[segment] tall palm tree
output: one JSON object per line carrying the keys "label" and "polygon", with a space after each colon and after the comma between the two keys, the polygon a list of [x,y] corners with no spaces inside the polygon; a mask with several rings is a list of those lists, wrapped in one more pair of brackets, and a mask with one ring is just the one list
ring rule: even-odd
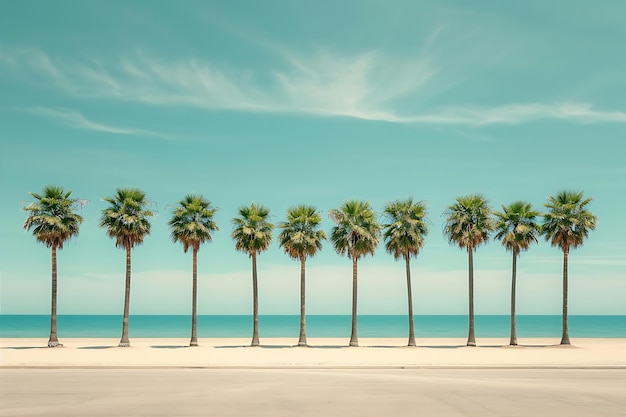
{"label": "tall palm tree", "polygon": [[219,226],[212,220],[218,209],[212,207],[210,202],[200,195],[188,194],[184,199],[180,201],[173,214],[168,224],[171,229],[171,236],[174,242],[181,242],[185,253],[186,253],[190,246],[192,250],[192,324],[190,346],[198,346],[197,333],[197,254],[202,243],[212,240],[212,232],[219,230]]}
{"label": "tall palm tree", "polygon": [[48,347],[59,347],[63,345],[58,341],[57,328],[57,249],[62,249],[64,242],[79,234],[79,226],[84,219],[73,211],[84,206],[84,202],[77,199],[71,198],[71,191],[65,191],[62,187],[54,186],[46,186],[41,194],[30,192],[29,194],[37,200],[22,209],[28,212],[28,216],[22,227],[27,230],[33,229],[33,234],[39,242],[43,243],[46,247],[51,248],[52,262],[51,320],[50,333]]}
{"label": "tall palm tree", "polygon": [[469,328],[467,346],[476,346],[474,324],[474,287],[473,264],[473,254],[477,247],[488,241],[490,232],[493,230],[493,222],[491,218],[492,211],[488,204],[488,201],[482,195],[470,195],[456,198],[456,203],[448,207],[445,213],[446,217],[446,222],[444,228],[444,234],[448,237],[450,244],[454,243],[462,249],[466,249],[468,253],[469,287]]}
{"label": "tall palm tree", "polygon": [[548,203],[544,206],[550,210],[544,216],[544,221],[542,228],[546,241],[550,241],[551,245],[560,248],[563,252],[563,301],[562,334],[561,345],[570,345],[568,326],[568,258],[570,249],[582,246],[590,231],[595,230],[597,218],[586,208],[593,198],[583,198],[583,192],[567,191],[559,191],[556,195],[548,197]]}
{"label": "tall palm tree", "polygon": [[268,249],[273,237],[272,232],[274,225],[268,222],[269,214],[269,209],[263,206],[252,203],[250,206],[243,206],[238,209],[239,217],[233,218],[232,221],[234,227],[231,236],[235,241],[235,246],[237,250],[248,254],[252,261],[253,295],[253,334],[251,346],[259,346],[258,321],[258,292],[256,259],[258,254]]}
{"label": "tall palm tree", "polygon": [[280,245],[288,256],[300,262],[300,332],[298,346],[307,346],[306,329],[305,296],[305,266],[307,257],[313,257],[322,247],[322,241],[326,239],[326,235],[324,231],[320,229],[321,217],[314,206],[298,205],[287,210],[287,221],[279,223],[278,227],[282,229],[278,237]]}
{"label": "tall palm tree", "polygon": [[408,299],[409,337],[408,346],[416,346],[415,339],[413,310],[410,269],[410,257],[417,256],[420,250],[424,245],[424,237],[428,234],[427,217],[427,210],[425,202],[415,202],[411,198],[404,200],[397,200],[386,204],[384,211],[389,223],[383,225],[385,229],[384,238],[386,242],[386,250],[393,255],[396,260],[404,258],[406,266],[407,289]]}
{"label": "tall palm tree", "polygon": [[496,222],[495,226],[496,232],[495,238],[502,241],[503,246],[513,254],[512,267],[511,302],[511,326],[510,345],[514,346],[517,345],[516,323],[516,284],[517,262],[520,252],[528,250],[531,244],[538,242],[538,237],[541,232],[541,227],[535,220],[541,214],[533,210],[531,204],[523,201],[516,201],[507,206],[502,205],[502,212],[495,212]]}
{"label": "tall palm tree", "polygon": [[358,346],[357,325],[357,267],[359,258],[369,254],[373,255],[381,236],[381,227],[377,221],[376,216],[368,202],[353,200],[349,200],[338,209],[329,210],[329,217],[336,223],[331,232],[331,240],[336,251],[340,255],[345,255],[352,259],[353,266],[352,311],[352,325],[349,346]]}
{"label": "tall palm tree", "polygon": [[134,188],[119,188],[113,197],[106,197],[102,199],[110,205],[102,211],[100,226],[106,229],[108,236],[115,239],[117,246],[126,250],[126,269],[124,309],[122,335],[118,347],[130,347],[128,332],[131,274],[131,251],[134,246],[143,243],[145,236],[150,234],[151,225],[148,219],[156,214],[148,208],[149,203],[146,199],[144,191]]}

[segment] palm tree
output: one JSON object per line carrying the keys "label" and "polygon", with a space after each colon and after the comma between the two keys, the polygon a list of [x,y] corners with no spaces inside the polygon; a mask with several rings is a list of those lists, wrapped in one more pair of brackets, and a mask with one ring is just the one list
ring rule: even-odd
{"label": "palm tree", "polygon": [[259,346],[258,321],[258,296],[257,273],[256,259],[258,254],[268,249],[272,239],[273,224],[268,223],[269,211],[266,207],[252,203],[250,206],[243,206],[238,209],[239,217],[234,218],[232,221],[234,227],[231,236],[235,241],[235,246],[237,250],[248,254],[252,261],[253,295],[253,334],[251,346]]}
{"label": "palm tree", "polygon": [[487,200],[482,195],[470,195],[456,198],[456,203],[448,207],[444,214],[447,216],[444,228],[444,234],[448,236],[449,242],[457,245],[462,249],[466,249],[468,253],[469,273],[469,328],[467,346],[476,346],[474,324],[474,288],[473,265],[473,254],[477,247],[488,241],[490,232],[493,230],[493,223],[491,217],[492,212]]}
{"label": "palm tree", "polygon": [[331,240],[336,251],[339,255],[345,255],[352,259],[353,266],[352,323],[350,346],[358,346],[357,325],[357,266],[359,258],[369,254],[373,255],[381,236],[381,228],[376,219],[376,215],[368,202],[353,200],[349,200],[338,209],[329,210],[329,217],[337,224],[332,229]]}
{"label": "palm tree", "polygon": [[386,242],[386,250],[393,255],[396,260],[404,258],[406,266],[407,289],[408,299],[409,337],[408,346],[416,346],[415,339],[413,310],[410,269],[410,260],[411,256],[417,256],[420,250],[424,245],[424,237],[428,234],[427,219],[427,210],[425,202],[415,202],[410,198],[405,200],[397,200],[386,204],[384,211],[388,219],[389,223],[385,224],[384,238]]}
{"label": "palm tree", "polygon": [[212,240],[211,233],[220,229],[212,218],[218,210],[211,206],[211,203],[202,196],[189,194],[180,202],[168,224],[171,229],[171,236],[174,242],[182,242],[185,254],[190,246],[192,250],[192,324],[190,346],[198,346],[197,333],[197,254],[202,243]]}
{"label": "palm tree", "polygon": [[546,241],[550,241],[551,245],[560,248],[563,252],[563,301],[562,334],[561,345],[570,345],[568,329],[568,257],[570,249],[582,246],[590,231],[595,230],[597,219],[586,207],[593,198],[584,198],[582,192],[568,191],[560,191],[556,195],[548,197],[549,202],[544,206],[550,210],[544,216],[544,221],[542,228]]}
{"label": "palm tree", "polygon": [[516,323],[516,283],[517,259],[521,251],[526,251],[532,243],[537,243],[541,230],[540,226],[535,219],[541,214],[533,210],[531,204],[523,201],[516,201],[507,206],[502,205],[502,212],[495,212],[496,220],[495,228],[496,232],[495,238],[502,241],[503,246],[513,254],[512,267],[511,302],[511,326],[510,345],[514,346],[517,345]]}
{"label": "palm tree", "polygon": [[71,198],[71,191],[65,191],[62,187],[54,186],[45,186],[42,195],[32,192],[28,193],[37,200],[22,209],[28,212],[28,217],[23,225],[24,229],[29,230],[33,227],[33,234],[39,242],[43,243],[46,247],[51,248],[52,262],[51,320],[50,335],[47,347],[59,347],[63,345],[58,341],[57,330],[57,249],[62,249],[64,242],[79,234],[79,226],[83,221],[83,217],[73,212],[77,208],[82,208],[85,203],[77,199]]}
{"label": "palm tree", "polygon": [[149,203],[145,198],[145,194],[142,190],[131,188],[118,188],[114,197],[106,197],[102,199],[110,205],[102,211],[100,226],[106,229],[108,236],[116,240],[116,246],[126,250],[126,270],[124,310],[122,334],[118,347],[129,347],[130,343],[128,335],[128,329],[131,275],[131,249],[136,245],[142,244],[145,236],[150,234],[151,226],[148,218],[154,216],[154,212],[147,208]]}
{"label": "palm tree", "polygon": [[300,205],[287,209],[287,222],[281,222],[278,227],[282,229],[278,236],[280,245],[288,256],[300,262],[300,332],[298,346],[307,346],[306,331],[305,294],[305,266],[307,257],[313,257],[322,247],[322,240],[326,240],[326,235],[324,231],[320,229],[321,217],[314,206]]}

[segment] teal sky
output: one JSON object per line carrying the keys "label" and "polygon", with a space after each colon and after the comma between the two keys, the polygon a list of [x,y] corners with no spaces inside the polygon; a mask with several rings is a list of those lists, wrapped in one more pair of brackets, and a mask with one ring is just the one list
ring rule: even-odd
{"label": "teal sky", "polygon": [[[483,193],[494,208],[522,198],[541,210],[548,196],[562,189],[580,190],[594,199],[589,208],[599,217],[598,229],[570,258],[570,314],[626,314],[626,222],[623,215],[626,191],[626,53],[626,3],[622,1],[518,2],[480,1],[254,1],[48,2],[26,0],[0,2],[0,313],[49,313],[50,251],[22,229],[31,192],[53,183],[71,190],[76,198],[88,200],[80,235],[59,252],[59,314],[122,314],[125,256],[97,225],[104,202],[118,187],[133,186],[144,190],[158,212],[151,235],[133,251],[132,314],[189,314],[191,294],[191,255],[170,240],[167,224],[175,204],[187,193],[201,193],[220,209],[215,219],[221,230],[199,252],[199,314],[251,314],[251,261],[233,248],[230,221],[239,206],[255,201],[270,208],[274,224],[283,220],[287,207],[302,203],[315,204],[323,214],[326,231],[333,227],[326,213],[351,198],[368,200],[379,213],[387,200],[410,197],[428,202],[431,230],[422,253],[412,262],[415,314],[465,314],[467,310],[467,255],[442,237],[443,211],[460,195]],[[562,253],[543,241],[522,256],[518,264],[518,312],[522,314],[560,314]],[[406,314],[404,266],[381,248],[359,264],[359,313],[364,314]],[[350,314],[352,262],[339,256],[327,242],[322,252],[308,262],[307,310],[311,314]],[[299,266],[274,243],[259,259],[260,314],[299,314]],[[508,314],[511,255],[494,240],[476,251],[476,314]]]}

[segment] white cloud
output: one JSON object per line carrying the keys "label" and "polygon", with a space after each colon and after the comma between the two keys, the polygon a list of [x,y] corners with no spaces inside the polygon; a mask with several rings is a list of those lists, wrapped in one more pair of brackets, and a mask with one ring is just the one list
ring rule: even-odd
{"label": "white cloud", "polygon": [[[169,62],[147,56],[130,56],[117,61],[70,61],[48,56],[45,52],[37,49],[6,51],[1,63],[14,72],[33,72],[53,81],[53,85],[71,95],[86,98],[103,98],[145,103],[153,105],[186,105],[200,108],[259,112],[308,114],[324,116],[340,116],[397,123],[446,124],[475,126],[525,123],[543,119],[566,120],[582,123],[626,123],[626,112],[617,110],[597,110],[593,104],[573,101],[550,103],[518,103],[493,106],[464,105],[460,106],[441,106],[435,110],[415,111],[411,114],[398,111],[399,101],[407,97],[419,99],[421,91],[437,78],[441,68],[430,59],[426,49],[415,58],[395,59],[375,51],[347,56],[339,56],[322,52],[309,57],[288,52],[280,52],[282,60],[276,63],[277,67],[245,70],[221,67],[212,62],[190,59]],[[81,128],[125,134],[134,129],[110,126],[90,121],[78,113],[57,111],[55,116]]]}
{"label": "white cloud", "polygon": [[19,110],[21,110],[36,114],[50,118],[70,127],[80,129],[125,135],[142,136],[147,136],[163,138],[168,138],[160,133],[148,130],[129,127],[121,127],[95,122],[84,117],[83,114],[77,111],[68,109],[54,109],[43,107],[36,107],[32,108],[24,108]]}

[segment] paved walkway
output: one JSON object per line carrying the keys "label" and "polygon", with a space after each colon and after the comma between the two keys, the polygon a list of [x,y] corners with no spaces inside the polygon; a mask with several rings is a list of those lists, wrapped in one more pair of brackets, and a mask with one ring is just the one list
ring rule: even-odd
{"label": "paved walkway", "polygon": [[0,408],[2,416],[212,416],[409,416],[524,416],[537,415],[557,417],[596,416],[626,416],[626,369],[215,369],[8,369],[0,369]]}

